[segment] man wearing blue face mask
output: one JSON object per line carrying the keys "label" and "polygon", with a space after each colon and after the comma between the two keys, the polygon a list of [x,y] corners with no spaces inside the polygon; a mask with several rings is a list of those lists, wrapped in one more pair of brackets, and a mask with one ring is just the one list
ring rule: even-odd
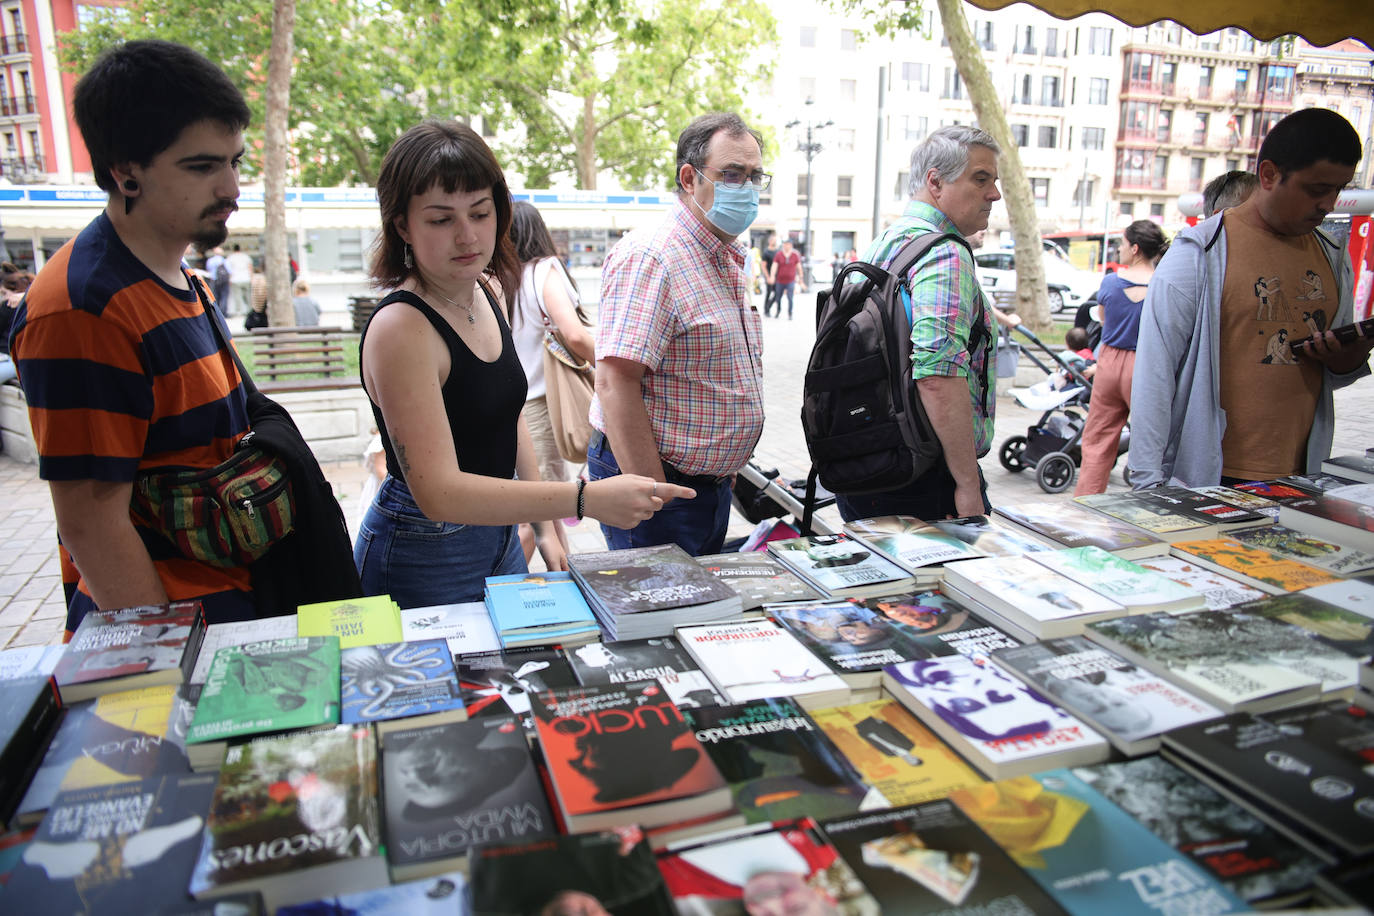
{"label": "man wearing blue face mask", "polygon": [[656,516],[627,531],[602,527],[609,547],[616,549],[676,542],[694,556],[719,552],[728,525],[732,477],[748,460],[761,434],[764,419],[761,380],[761,320],[748,294],[743,267],[747,249],[738,240],[757,216],[759,194],[772,180],[762,169],[761,136],[734,113],[715,113],[696,118],[677,139],[676,178],[678,201],[658,226],[630,233],[611,250],[603,268],[597,347],[596,393],[589,416],[595,430],[588,448],[588,475],[595,480],[623,472],[642,474],[695,489],[695,499],[670,501]]}

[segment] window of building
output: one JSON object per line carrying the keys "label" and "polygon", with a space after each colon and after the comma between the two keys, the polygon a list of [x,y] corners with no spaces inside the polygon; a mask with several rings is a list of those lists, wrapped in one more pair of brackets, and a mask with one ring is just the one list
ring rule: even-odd
{"label": "window of building", "polygon": [[1050,56],[1060,56],[1059,46],[1060,42],[1059,29],[1054,27],[1048,27],[1045,34],[1044,51],[1045,55]]}
{"label": "window of building", "polygon": [[1042,81],[1040,105],[1059,107],[1063,104],[1060,93],[1061,89],[1061,79],[1057,76],[1043,76]]}
{"label": "window of building", "polygon": [[22,93],[26,98],[32,96],[32,88],[29,70],[20,70],[19,75],[22,87]]}
{"label": "window of building", "polygon": [[1291,96],[1293,90],[1294,70],[1293,66],[1270,65],[1263,68],[1261,77],[1263,90],[1268,96],[1283,98]]}
{"label": "window of building", "polygon": [[1174,92],[1177,78],[1177,63],[1165,61],[1161,64],[1160,69],[1162,89],[1166,94],[1171,94]]}
{"label": "window of building", "polygon": [[855,247],[856,241],[854,231],[834,231],[831,235],[831,249],[833,254],[837,256],[843,255]]}
{"label": "window of building", "polygon": [[1111,56],[1112,52],[1112,32],[1111,28],[1091,27],[1089,31],[1089,54]]}
{"label": "window of building", "polygon": [[899,201],[906,200],[910,197],[909,180],[909,171],[902,170],[897,173],[894,189],[893,199]]}
{"label": "window of building", "polygon": [[1205,112],[1195,112],[1194,117],[1194,124],[1192,140],[1193,145],[1198,146],[1206,145],[1209,129],[1209,114]]}
{"label": "window of building", "polygon": [[1109,80],[1104,78],[1089,78],[1088,103],[1096,105],[1104,105],[1108,104]]}
{"label": "window of building", "polygon": [[1220,50],[1221,42],[1221,38],[1220,33],[1215,32],[1207,35],[1199,36],[1198,41],[1198,46],[1200,50],[1215,51]]}
{"label": "window of building", "polygon": [[839,36],[840,49],[846,51],[851,51],[856,49],[857,45],[857,34],[855,30],[849,29],[841,29]]}
{"label": "window of building", "polygon": [[1164,143],[1170,142],[1172,123],[1174,111],[1168,109],[1162,109],[1157,116],[1157,122],[1156,137],[1159,142]]}
{"label": "window of building", "polygon": [[1032,102],[1032,77],[1028,74],[1023,74],[1018,78],[1014,78],[1013,87],[1013,103],[1028,104]]}
{"label": "window of building", "polygon": [[1162,219],[1164,212],[1164,203],[1152,203],[1150,206],[1150,217],[1158,219]]}
{"label": "window of building", "polygon": [[1120,216],[1124,218],[1134,217],[1134,202],[1122,202],[1120,205]]}
{"label": "window of building", "polygon": [[1159,64],[1158,55],[1134,51],[1127,54],[1126,59],[1126,79],[1133,84],[1152,84]]}
{"label": "window of building", "polygon": [[816,81],[814,77],[805,76],[800,78],[799,85],[799,91],[803,100],[814,100],[816,91]]}
{"label": "window of building", "polygon": [[959,99],[963,98],[962,86],[962,80],[957,68],[950,67],[946,67],[944,71],[944,86],[942,98],[949,99]]}
{"label": "window of building", "polygon": [[1167,179],[1169,156],[1156,154],[1154,158],[1153,175],[1157,187],[1163,187]]}
{"label": "window of building", "polygon": [[809,202],[810,183],[808,175],[798,175],[796,181],[796,201],[799,206],[806,206]]}
{"label": "window of building", "polygon": [[1033,26],[1028,25],[1017,28],[1015,33],[1016,37],[1014,52],[1018,53],[1033,54],[1037,53],[1035,43]]}
{"label": "window of building", "polygon": [[1086,150],[1100,150],[1104,149],[1106,129],[1101,127],[1084,127],[1082,134],[1082,148]]}
{"label": "window of building", "polygon": [[1122,104],[1121,122],[1123,130],[1130,136],[1137,138],[1149,136],[1153,131],[1158,111],[1157,105],[1147,102],[1129,101]]}
{"label": "window of building", "polygon": [[816,47],[817,27],[813,26],[802,26],[800,29],[800,46],[810,48]]}
{"label": "window of building", "polygon": [[1017,147],[1026,147],[1028,144],[1029,128],[1027,124],[1011,124],[1010,127],[1012,137],[1014,142]]}
{"label": "window of building", "polygon": [[1095,183],[1095,179],[1079,179],[1074,194],[1074,203],[1081,207],[1091,206],[1093,202]]}
{"label": "window of building", "polygon": [[1057,127],[1053,125],[1040,125],[1038,131],[1038,146],[1041,148],[1055,148],[1057,145]]}
{"label": "window of building", "polygon": [[924,139],[928,132],[928,116],[923,116],[908,115],[903,117],[905,139],[911,141],[918,141]]}
{"label": "window of building", "polygon": [[16,141],[14,133],[5,131],[4,136],[5,145],[7,154],[13,157],[16,153]]}
{"label": "window of building", "polygon": [[836,147],[838,151],[851,152],[855,149],[856,135],[856,130],[851,128],[838,128],[836,135]]}
{"label": "window of building", "polygon": [[1215,67],[1208,65],[1203,65],[1199,67],[1199,76],[1198,87],[1201,94],[1205,96],[1210,93],[1213,83],[1214,71]]}
{"label": "window of building", "polygon": [[852,194],[853,180],[852,176],[841,176],[837,178],[836,201],[837,207],[843,207],[847,208],[852,206]]}
{"label": "window of building", "polygon": [[1182,42],[1183,31],[1181,26],[1176,23],[1166,21],[1164,31],[1164,43],[1174,45],[1180,45]]}
{"label": "window of building", "polygon": [[852,104],[856,102],[857,98],[857,80],[851,79],[841,79],[839,82],[839,93],[841,102],[847,104]]}
{"label": "window of building", "polygon": [[1227,171],[1237,171],[1240,167],[1240,160],[1235,158],[1228,158],[1225,162]]}
{"label": "window of building", "polygon": [[1035,202],[1040,205],[1047,205],[1049,201],[1049,192],[1050,178],[1030,178],[1031,185]]}
{"label": "window of building", "polygon": [[929,92],[930,68],[929,63],[903,62],[902,67],[902,77],[905,82],[907,91],[914,91]]}
{"label": "window of building", "polygon": [[978,44],[983,50],[992,51],[996,50],[994,38],[994,24],[990,21],[975,22],[973,28],[975,39]]}
{"label": "window of building", "polygon": [[1352,105],[1351,109],[1350,122],[1358,128],[1362,119],[1363,111],[1361,105]]}

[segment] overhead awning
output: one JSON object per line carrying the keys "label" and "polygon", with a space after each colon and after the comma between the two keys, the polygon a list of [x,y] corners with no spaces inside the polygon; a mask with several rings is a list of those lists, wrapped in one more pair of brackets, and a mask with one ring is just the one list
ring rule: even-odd
{"label": "overhead awning", "polygon": [[[1143,26],[1162,20],[1171,20],[1200,35],[1231,27],[1239,28],[1258,39],[1269,40],[1288,34],[1299,34],[1315,46],[1328,46],[1346,38],[1355,38],[1374,45],[1374,3],[1369,0],[1029,0],[1030,4],[1058,18],[1069,19],[1091,12],[1103,12],[1134,26]],[[986,10],[997,10],[1011,5],[1017,0],[967,0],[970,4]]]}

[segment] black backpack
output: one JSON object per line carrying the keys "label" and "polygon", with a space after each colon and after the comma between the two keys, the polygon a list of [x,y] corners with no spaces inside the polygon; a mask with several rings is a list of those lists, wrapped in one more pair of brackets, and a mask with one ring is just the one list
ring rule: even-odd
{"label": "black backpack", "polygon": [[[805,376],[801,420],[812,461],[806,505],[813,504],[815,480],[833,493],[849,496],[896,491],[912,483],[942,458],[941,444],[922,406],[912,374],[910,314],[903,299],[908,271],[935,245],[951,240],[970,248],[962,235],[929,231],[903,246],[888,271],[866,262],[850,262],[841,271],[830,291],[817,293],[817,333]],[[988,343],[981,296],[968,347],[970,354]],[[984,373],[984,398],[991,379]]]}

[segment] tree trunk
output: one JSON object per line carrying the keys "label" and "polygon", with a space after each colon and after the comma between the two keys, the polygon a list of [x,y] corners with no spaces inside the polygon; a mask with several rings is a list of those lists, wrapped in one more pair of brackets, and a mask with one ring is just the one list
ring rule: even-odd
{"label": "tree trunk", "polygon": [[597,131],[595,103],[596,95],[588,95],[583,100],[583,108],[580,128],[575,138],[576,148],[578,187],[585,190],[595,190],[597,185],[596,139]]}
{"label": "tree trunk", "polygon": [[1011,224],[1015,247],[1017,284],[1016,311],[1036,334],[1047,332],[1052,325],[1049,309],[1047,284],[1042,259],[1042,245],[1032,192],[989,71],[964,17],[960,0],[937,0],[946,36],[957,67],[973,104],[980,127],[992,135],[1003,150],[999,165],[1004,198]]}
{"label": "tree trunk", "polygon": [[285,199],[288,148],[287,140],[295,13],[295,0],[273,0],[273,20],[265,98],[264,151],[263,162],[265,223],[265,269],[268,293],[268,318],[271,326],[289,326],[295,324],[292,302],[285,206]]}

